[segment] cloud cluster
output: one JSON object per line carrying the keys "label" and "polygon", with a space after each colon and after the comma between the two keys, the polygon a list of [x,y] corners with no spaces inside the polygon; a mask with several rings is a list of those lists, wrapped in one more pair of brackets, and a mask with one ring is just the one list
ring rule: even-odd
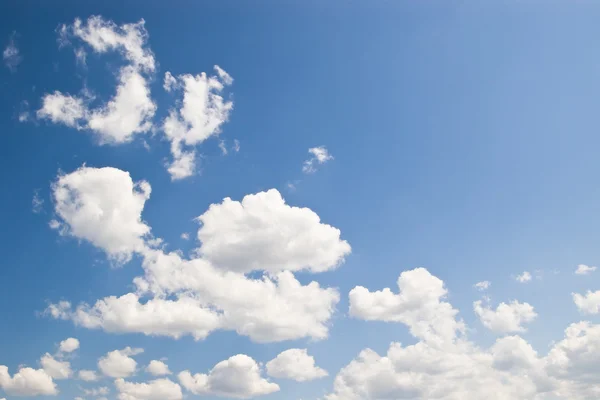
{"label": "cloud cluster", "polygon": [[[178,338],[186,334],[201,340],[216,329],[233,330],[258,342],[269,342],[303,338],[325,339],[328,334],[328,323],[339,300],[339,293],[334,288],[322,288],[316,281],[302,285],[294,275],[294,271],[321,272],[338,266],[351,251],[350,245],[340,238],[340,230],[321,222],[317,214],[308,209],[288,206],[276,189],[247,196],[239,202],[228,199],[219,204],[214,204],[197,219],[202,223],[197,236],[202,243],[194,258],[186,259],[178,252],[170,252],[150,247],[155,240],[148,237],[150,229],[141,219],[142,209],[151,192],[150,185],[143,181],[134,183],[128,173],[112,168],[83,168],[61,176],[53,186],[56,212],[60,219],[59,228],[75,237],[92,243],[120,261],[127,261],[134,252],[142,257],[145,274],[134,279],[137,291],[100,299],[93,305],[81,304],[74,308],[66,301],[51,305],[46,312],[54,318],[71,320],[80,326],[112,332],[134,332]],[[250,278],[246,273],[263,271],[262,277]]]}
{"label": "cloud cluster", "polygon": [[[433,399],[448,400],[489,398],[490,394],[496,399],[517,400],[573,399],[584,400],[598,398],[600,387],[594,377],[598,370],[594,361],[600,357],[600,326],[586,321],[572,324],[566,329],[564,338],[553,345],[546,356],[540,356],[521,336],[503,336],[487,349],[480,348],[464,336],[444,335],[447,340],[437,340],[429,329],[421,329],[422,325],[460,326],[454,313],[427,313],[428,309],[438,306],[436,300],[446,294],[443,285],[422,269],[403,272],[399,280],[400,294],[395,295],[388,291],[370,292],[363,288],[351,292],[351,306],[356,304],[371,305],[374,311],[360,306],[354,314],[367,319],[379,319],[404,323],[417,340],[415,344],[405,346],[399,343],[392,343],[384,357],[370,349],[365,349],[336,375],[333,391],[324,398],[328,400],[389,399]],[[521,324],[533,318],[535,313],[526,303],[512,302],[508,304],[503,303],[494,311],[476,302],[484,322],[502,332],[522,331]],[[415,318],[415,310],[423,310],[423,317]]]}

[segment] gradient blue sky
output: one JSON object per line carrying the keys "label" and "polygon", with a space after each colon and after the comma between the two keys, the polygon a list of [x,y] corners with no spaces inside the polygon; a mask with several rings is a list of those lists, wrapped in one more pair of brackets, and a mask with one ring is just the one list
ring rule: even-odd
{"label": "gradient blue sky", "polygon": [[[367,346],[383,355],[391,341],[416,342],[403,324],[363,321],[348,316],[348,292],[358,284],[375,291],[389,286],[394,292],[400,272],[423,266],[446,283],[450,301],[471,329],[470,339],[487,347],[499,336],[486,330],[473,312],[473,302],[483,295],[472,287],[478,281],[489,280],[492,304],[515,299],[532,304],[538,316],[521,336],[543,355],[552,341],[561,339],[566,325],[582,319],[570,293],[598,289],[600,274],[574,275],[577,264],[599,264],[600,179],[598,94],[600,90],[600,3],[592,1],[153,1],[60,2],[4,1],[0,6],[0,39],[4,48],[13,39],[23,59],[14,70],[1,68],[0,129],[4,143],[1,151],[0,250],[4,257],[0,269],[0,363],[14,372],[21,363],[36,367],[39,357],[67,337],[78,337],[82,347],[72,363],[74,369],[94,369],[98,358],[109,351],[129,346],[146,349],[136,359],[140,365],[165,356],[172,371],[206,372],[218,362],[240,352],[264,363],[290,347],[306,348],[330,377],[304,383],[277,381],[282,391],[264,397],[274,399],[316,399],[332,391],[334,375]],[[93,167],[112,166],[129,172],[134,180],[146,179],[153,189],[142,217],[172,250],[188,251],[198,245],[179,236],[199,229],[193,219],[226,196],[238,201],[245,195],[276,187],[290,205],[312,208],[324,222],[339,228],[353,250],[339,269],[316,275],[298,273],[298,279],[338,288],[341,296],[327,340],[257,344],[232,332],[216,332],[203,341],[102,332],[39,316],[49,302],[67,299],[75,303],[126,293],[141,270],[138,258],[121,268],[112,269],[103,252],[84,241],[60,236],[47,225],[54,215],[50,186],[60,171],[72,172],[83,164]],[[229,145],[239,139],[241,151],[223,156],[214,137],[201,144],[201,174],[173,183],[164,167],[170,148],[160,133],[140,135],[131,144],[98,147],[91,134],[33,118],[24,123],[18,121],[19,112],[39,109],[42,95],[55,90],[76,93],[84,82],[105,100],[113,92],[116,55],[88,54],[88,69],[77,68],[72,48],[58,49],[56,26],[98,14],[119,24],[144,20],[158,67],[150,88],[157,105],[156,122],[165,117],[173,98],[162,90],[162,74],[201,73],[219,64],[235,79],[230,90],[235,107],[220,136]],[[310,175],[301,171],[310,147],[325,145],[335,158]],[[61,399],[81,396],[81,387],[99,386],[72,380],[59,383]],[[44,201],[41,213],[31,212],[34,192]],[[535,277],[524,285],[513,278],[527,269]],[[598,314],[583,318],[598,323]]]}

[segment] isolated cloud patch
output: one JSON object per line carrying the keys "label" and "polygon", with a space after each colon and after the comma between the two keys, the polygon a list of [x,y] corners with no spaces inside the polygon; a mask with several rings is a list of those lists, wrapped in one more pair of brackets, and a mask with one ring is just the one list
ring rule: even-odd
{"label": "isolated cloud patch", "polygon": [[327,376],[327,371],[315,365],[315,360],[313,356],[308,355],[307,349],[289,349],[282,352],[275,358],[266,364],[267,374],[274,378],[290,379],[299,382],[309,381]]}
{"label": "isolated cloud patch", "polygon": [[475,313],[480,319],[483,325],[487,328],[495,332],[502,333],[525,332],[526,330],[523,324],[531,322],[538,316],[534,309],[529,303],[521,303],[515,300],[509,303],[501,302],[495,310],[491,309],[488,304],[486,305],[480,300],[473,303]]}

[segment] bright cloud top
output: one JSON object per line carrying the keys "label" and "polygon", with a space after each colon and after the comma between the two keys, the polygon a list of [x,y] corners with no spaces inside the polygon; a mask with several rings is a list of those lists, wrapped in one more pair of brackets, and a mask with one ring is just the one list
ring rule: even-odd
{"label": "bright cloud top", "polygon": [[313,173],[317,171],[317,165],[324,164],[334,158],[328,151],[325,146],[318,146],[320,147],[309,148],[308,152],[311,154],[311,158],[310,158],[304,162],[302,169],[303,172],[308,174]]}
{"label": "bright cloud top", "polygon": [[520,303],[516,300],[507,304],[503,302],[499,304],[495,311],[489,307],[485,305],[480,300],[473,303],[475,313],[480,319],[483,325],[487,328],[495,332],[501,333],[522,332],[526,330],[523,326],[523,324],[531,322],[538,316],[534,309],[529,303]]}
{"label": "bright cloud top", "polygon": [[588,266],[583,264],[579,264],[575,272],[575,274],[580,275],[588,275],[595,271],[596,271],[597,267],[593,266]]}
{"label": "bright cloud top", "polygon": [[266,370],[268,375],[274,378],[290,379],[299,382],[304,382],[324,377],[328,375],[327,371],[315,365],[315,360],[313,356],[308,355],[307,349],[290,349],[282,352],[275,358],[266,364]]}

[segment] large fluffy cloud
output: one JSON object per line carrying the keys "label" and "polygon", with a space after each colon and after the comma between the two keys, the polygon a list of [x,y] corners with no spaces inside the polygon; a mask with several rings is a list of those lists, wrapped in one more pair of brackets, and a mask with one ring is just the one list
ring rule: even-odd
{"label": "large fluffy cloud", "polygon": [[202,243],[200,254],[219,268],[242,272],[257,271],[261,270],[275,272],[284,270],[295,271],[306,269],[312,272],[321,272],[337,267],[351,251],[350,245],[345,241],[340,239],[340,231],[332,226],[322,223],[318,215],[310,209],[288,206],[277,190],[273,189],[268,191],[246,196],[239,202],[226,197],[221,204],[214,204],[197,219],[203,224],[198,232],[198,238]]}
{"label": "large fluffy cloud", "polygon": [[71,377],[72,373],[71,367],[69,361],[62,360],[58,360],[51,355],[47,353],[40,359],[40,363],[43,369],[48,375],[57,380],[62,379],[67,379]]}
{"label": "large fluffy cloud", "polygon": [[90,95],[74,96],[57,91],[43,95],[41,108],[37,112],[38,118],[48,119],[55,123],[60,123],[79,129],[88,129],[95,133],[100,143],[118,144],[131,141],[135,134],[147,132],[151,129],[156,106],[151,98],[147,74],[153,72],[155,68],[154,55],[146,45],[148,36],[143,20],[137,23],[119,26],[98,16],[92,16],[84,23],[77,18],[72,25],[63,25],[60,30],[60,38],[62,45],[74,40],[82,41],[98,53],[105,53],[109,51],[119,51],[128,63],[119,70],[116,94],[107,102],[92,109],[89,104],[95,99]]}
{"label": "large fluffy cloud", "polygon": [[41,369],[38,370],[27,367],[22,368],[11,377],[7,366],[0,365],[0,386],[7,394],[15,396],[29,396],[56,395],[58,392],[56,385],[53,381],[51,376]]}
{"label": "large fluffy cloud", "polygon": [[143,237],[149,234],[150,228],[141,220],[141,213],[152,189],[146,181],[133,182],[128,173],[115,168],[92,168],[84,166],[71,173],[59,176],[52,187],[56,213],[60,221],[52,225],[62,232],[87,241],[102,249],[112,258],[120,262],[129,260],[133,251],[138,250],[143,246]]}
{"label": "large fluffy cloud", "polygon": [[261,371],[259,366],[252,358],[242,354],[238,354],[216,364],[212,370],[207,374],[197,374],[193,375],[188,371],[184,371],[179,374],[179,380],[183,387],[194,394],[201,395],[211,395],[244,399],[267,394],[279,391],[279,386],[261,377]]}
{"label": "large fluffy cloud", "polygon": [[219,135],[221,127],[228,119],[233,106],[232,101],[225,101],[221,95],[224,88],[233,82],[232,78],[219,66],[215,66],[216,75],[209,76],[205,73],[195,75],[187,74],[175,77],[169,71],[165,75],[164,88],[168,91],[181,88],[183,92],[183,101],[180,109],[172,109],[163,124],[163,129],[166,136],[171,143],[171,151],[174,159],[168,169],[173,180],[182,179],[194,175],[196,170],[195,149],[185,149],[185,146],[195,146],[212,136]]}
{"label": "large fluffy cloud", "polygon": [[282,352],[275,358],[266,364],[266,370],[268,375],[275,378],[291,379],[300,382],[308,381],[324,377],[328,375],[327,371],[315,365],[314,357],[309,355],[306,349],[289,349]]}
{"label": "large fluffy cloud", "polygon": [[520,303],[515,300],[508,303],[501,302],[495,310],[491,309],[488,305],[484,305],[480,299],[479,301],[474,302],[474,310],[484,326],[492,331],[501,333],[522,332],[526,330],[523,324],[531,322],[538,316],[533,307],[527,303]]}
{"label": "large fluffy cloud", "polygon": [[[119,296],[108,296],[92,305],[82,304],[74,308],[66,301],[51,305],[47,312],[55,318],[69,319],[81,326],[115,332],[140,332],[150,335],[162,335],[176,338],[188,334],[200,340],[216,329],[234,330],[259,342],[279,341],[307,337],[324,340],[328,334],[328,323],[340,298],[336,289],[321,287],[316,281],[302,285],[293,274],[293,270],[321,271],[337,266],[351,249],[348,243],[341,240],[339,230],[320,222],[319,216],[310,210],[287,206],[277,191],[273,190],[245,197],[240,203],[227,199],[222,203],[213,205],[199,218],[203,224],[198,235],[202,242],[196,258],[186,259],[179,253],[150,248],[145,240],[150,228],[142,222],[141,213],[151,187],[145,182],[135,184],[127,173],[113,169],[83,168],[60,178],[55,185],[57,214],[61,216],[62,228],[74,236],[88,240],[120,260],[127,260],[134,251],[142,257],[145,274],[135,279],[136,291]],[[267,270],[262,277],[247,277],[244,272]],[[240,239],[253,243],[255,248],[247,247]]]}
{"label": "large fluffy cloud", "polygon": [[140,383],[128,382],[122,379],[115,380],[115,385],[119,393],[117,398],[120,400],[181,400],[183,396],[180,386],[168,379],[164,378],[165,379],[157,379],[146,383],[144,382]]}

